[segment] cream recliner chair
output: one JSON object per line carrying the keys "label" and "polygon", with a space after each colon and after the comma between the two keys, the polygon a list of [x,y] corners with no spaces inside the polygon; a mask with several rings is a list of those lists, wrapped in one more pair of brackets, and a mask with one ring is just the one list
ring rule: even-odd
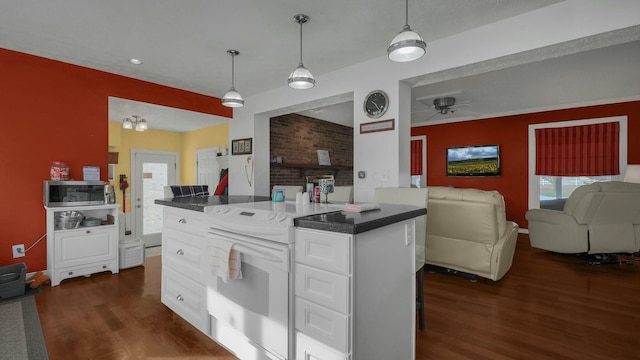
{"label": "cream recliner chair", "polygon": [[578,187],[568,198],[562,211],[543,209],[531,209],[526,212],[531,247],[538,248],[555,252],[571,254],[575,253],[600,254],[629,253],[640,251],[640,184],[614,181],[610,182],[598,182]]}
{"label": "cream recliner chair", "polygon": [[[416,272],[418,324],[420,331],[425,328],[424,319],[423,279],[425,259],[425,243],[426,237],[427,215],[419,216],[415,221],[415,266]],[[401,188],[383,187],[374,189],[374,200],[376,203],[397,204],[412,205],[426,208],[428,201],[428,188]]]}
{"label": "cream recliner chair", "polygon": [[334,192],[328,194],[328,201],[331,203],[343,203],[341,204],[349,203],[353,203],[353,186],[334,186]]}
{"label": "cream recliner chair", "polygon": [[511,267],[517,241],[518,225],[511,221],[507,221],[503,196],[498,191],[486,191],[468,188],[428,187],[429,193],[426,242],[426,263],[472,275],[476,275],[496,281],[501,279]]}

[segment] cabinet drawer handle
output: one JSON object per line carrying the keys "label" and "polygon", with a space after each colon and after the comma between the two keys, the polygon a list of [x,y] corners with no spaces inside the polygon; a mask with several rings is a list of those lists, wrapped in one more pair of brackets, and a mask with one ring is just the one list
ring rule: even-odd
{"label": "cabinet drawer handle", "polygon": [[73,272],[72,271],[67,274],[72,275],[73,275]]}
{"label": "cabinet drawer handle", "polygon": [[90,234],[92,232],[90,230],[86,230],[86,234]]}
{"label": "cabinet drawer handle", "polygon": [[177,254],[178,255],[184,255],[184,253],[182,249],[180,249],[176,252]]}
{"label": "cabinet drawer handle", "polygon": [[105,265],[102,266],[103,269],[107,269],[107,266]]}
{"label": "cabinet drawer handle", "polygon": [[185,300],[184,299],[182,295],[178,295],[176,298],[176,300],[181,301]]}
{"label": "cabinet drawer handle", "polygon": [[182,224],[186,224],[187,222],[185,218],[181,218],[178,222]]}

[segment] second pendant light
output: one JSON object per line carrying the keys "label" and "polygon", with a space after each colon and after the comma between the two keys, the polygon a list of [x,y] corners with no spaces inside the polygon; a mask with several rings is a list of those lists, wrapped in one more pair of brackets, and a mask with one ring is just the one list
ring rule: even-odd
{"label": "second pendant light", "polygon": [[313,76],[309,70],[304,67],[302,60],[302,24],[306,23],[309,19],[309,16],[302,14],[298,14],[293,17],[294,21],[300,24],[300,62],[297,68],[291,73],[289,77],[288,82],[289,87],[296,89],[309,89],[315,86],[315,80]]}

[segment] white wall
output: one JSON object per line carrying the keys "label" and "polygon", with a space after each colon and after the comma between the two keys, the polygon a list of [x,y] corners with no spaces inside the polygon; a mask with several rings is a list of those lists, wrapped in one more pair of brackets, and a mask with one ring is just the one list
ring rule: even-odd
{"label": "white wall", "polygon": [[[394,63],[386,58],[386,49],[380,49],[381,57],[316,77],[317,85],[309,90],[292,90],[285,85],[288,74],[283,74],[283,86],[245,99],[245,107],[234,110],[234,118],[229,123],[230,139],[254,137],[253,157],[254,167],[253,180],[250,185],[246,178],[250,170],[246,156],[231,156],[229,194],[269,195],[269,117],[310,109],[322,103],[354,99],[354,197],[355,201],[372,201],[372,188],[380,186],[409,186],[410,86],[401,80],[498,58],[547,46],[591,36],[640,24],[640,0],[568,0],[563,2],[427,44],[427,54],[419,60],[409,63]],[[359,124],[371,121],[362,111],[362,100],[373,89],[383,89],[390,97],[389,111],[380,119],[396,119],[396,130],[359,135]],[[367,173],[366,179],[358,179],[356,173],[361,170]],[[497,62],[490,66],[499,67],[501,62]],[[394,34],[389,34],[390,41]]]}

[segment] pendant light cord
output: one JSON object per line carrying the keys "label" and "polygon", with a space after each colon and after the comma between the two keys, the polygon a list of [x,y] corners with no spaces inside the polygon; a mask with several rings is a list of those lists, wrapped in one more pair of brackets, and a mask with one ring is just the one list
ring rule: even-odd
{"label": "pendant light cord", "polygon": [[408,19],[408,0],[406,0],[405,13],[405,28],[409,28]]}
{"label": "pendant light cord", "polygon": [[235,89],[234,82],[234,61],[235,55],[232,55],[232,87],[230,88]]}
{"label": "pendant light cord", "polygon": [[302,57],[302,28],[303,20],[299,21],[300,27],[300,65],[303,66]]}

